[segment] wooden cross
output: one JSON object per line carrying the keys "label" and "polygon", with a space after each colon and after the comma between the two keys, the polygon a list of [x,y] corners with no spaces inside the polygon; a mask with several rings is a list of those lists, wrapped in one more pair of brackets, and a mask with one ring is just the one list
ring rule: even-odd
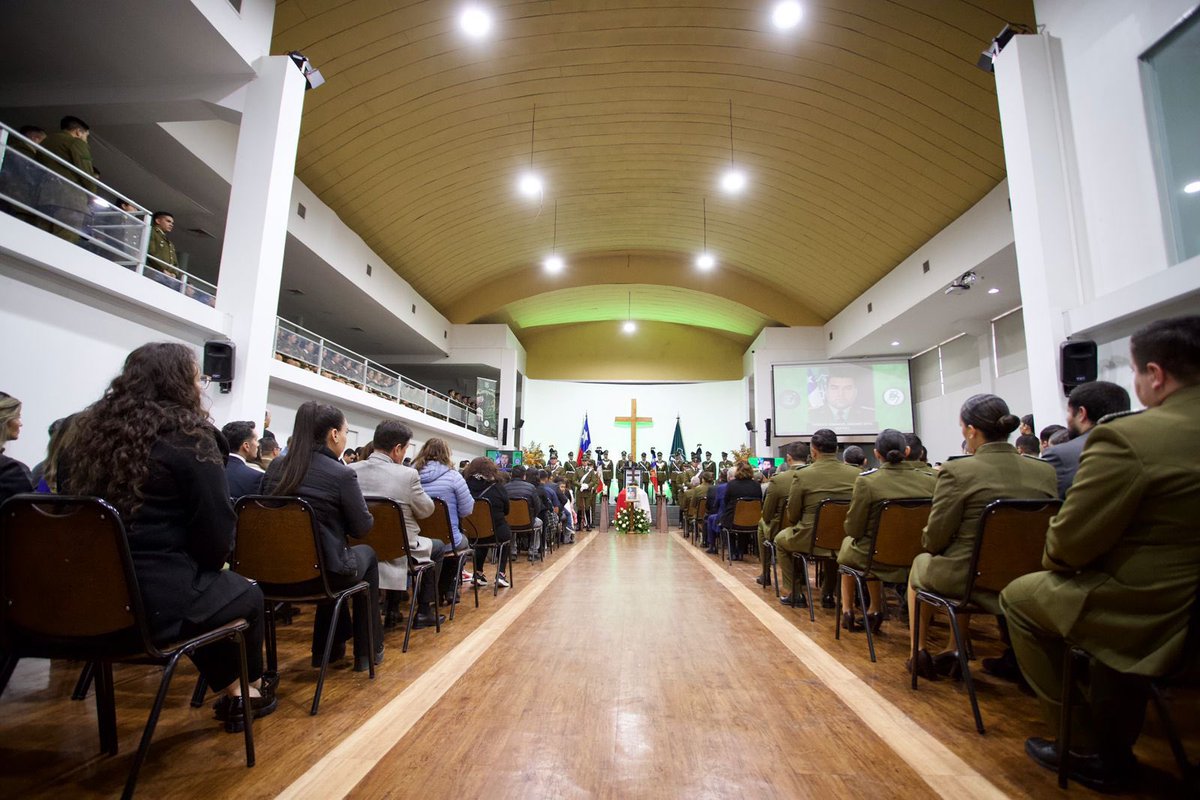
{"label": "wooden cross", "polygon": [[638,454],[636,442],[637,440],[636,433],[638,426],[642,426],[651,427],[653,420],[649,417],[638,417],[637,412],[637,403],[636,399],[631,399],[631,415],[627,417],[616,417],[614,421],[619,425],[629,424],[631,431],[631,447],[630,458],[636,462],[638,458]]}

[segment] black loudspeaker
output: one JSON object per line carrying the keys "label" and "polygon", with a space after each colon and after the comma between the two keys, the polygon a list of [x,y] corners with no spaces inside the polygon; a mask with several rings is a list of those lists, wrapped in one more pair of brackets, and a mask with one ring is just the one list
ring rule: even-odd
{"label": "black loudspeaker", "polygon": [[508,430],[509,423],[508,418],[503,418],[502,429],[501,442],[501,446],[507,446]]}
{"label": "black loudspeaker", "polygon": [[235,346],[233,342],[226,340],[211,340],[204,343],[202,373],[208,376],[213,383],[224,384],[231,383],[234,377],[235,355]]}
{"label": "black loudspeaker", "polygon": [[771,444],[772,432],[772,421],[769,417],[765,421],[765,445],[769,448]]}
{"label": "black loudspeaker", "polygon": [[513,429],[518,431],[522,429],[525,422],[522,418],[518,418]]}
{"label": "black loudspeaker", "polygon": [[752,421],[746,421],[744,424],[747,431],[751,431],[751,433],[754,429]]}
{"label": "black loudspeaker", "polygon": [[1082,384],[1098,380],[1098,363],[1097,346],[1095,342],[1090,340],[1065,341],[1061,346],[1061,379],[1065,396],[1069,395],[1072,389]]}

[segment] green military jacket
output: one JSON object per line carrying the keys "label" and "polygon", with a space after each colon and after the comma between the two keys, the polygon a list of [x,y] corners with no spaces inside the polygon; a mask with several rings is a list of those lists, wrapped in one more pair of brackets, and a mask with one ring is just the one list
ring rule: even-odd
{"label": "green military jacket", "polygon": [[631,467],[630,462],[626,459],[617,460],[616,469],[616,477],[619,489],[624,489],[626,484],[626,470]]}
{"label": "green military jacket", "polygon": [[[1008,442],[992,442],[981,445],[972,456],[952,459],[945,462],[936,479],[930,516],[921,538],[925,551],[914,561],[911,580],[913,586],[953,597],[961,597],[964,592],[970,560],[982,512],[989,503],[998,499],[1057,499],[1057,480],[1053,466],[1039,459],[1020,455]],[[1000,610],[995,597],[977,596],[972,598],[994,614]]]}
{"label": "green military jacket", "polygon": [[589,466],[583,466],[578,473],[579,489],[580,493],[593,493],[597,491],[597,487],[600,479],[599,473],[593,468]]}
{"label": "green military jacket", "polygon": [[[63,166],[60,162],[39,153],[39,163],[61,178],[43,177],[39,187],[39,204],[73,209],[77,211],[88,211],[89,197],[84,190],[91,192],[97,189],[96,183]],[[50,133],[42,143],[42,148],[74,166],[86,175],[95,176],[95,171],[88,142],[73,136],[64,130]]]}
{"label": "green military jacket", "polygon": [[615,474],[614,466],[612,462],[606,460],[600,468],[602,484],[602,490],[605,494],[608,492]]}
{"label": "green military jacket", "polygon": [[797,464],[781,470],[771,477],[764,496],[762,515],[759,526],[760,538],[773,540],[783,524],[783,514],[786,502],[790,494],[792,483],[798,470],[807,465]]}
{"label": "green military jacket", "polygon": [[1110,420],[1091,429],[1077,472],[1061,510],[1050,524],[1043,565],[1052,572],[1042,573],[1036,596],[1054,610],[1060,632],[1112,669],[1150,676],[1163,674],[1176,663],[1183,650],[1191,608],[1200,576],[1200,477],[1194,456],[1200,449],[1200,385],[1173,392],[1159,407]]}
{"label": "green military jacket", "polygon": [[[156,226],[152,226],[150,240],[148,248],[148,255],[172,267],[178,267],[178,260],[175,246],[161,229]],[[162,265],[151,261],[149,265],[156,269],[162,269]]]}
{"label": "green military jacket", "polygon": [[701,463],[701,472],[708,472],[712,477],[715,484],[717,475],[717,465],[715,461],[708,460]]}
{"label": "green military jacket", "polygon": [[[861,569],[866,569],[869,552],[869,533],[878,518],[878,503],[883,500],[906,498],[927,498],[932,497],[936,480],[935,474],[922,463],[903,461],[897,464],[884,463],[881,467],[861,474],[855,482],[845,524],[846,539],[839,554],[839,562]],[[895,583],[907,582],[908,564],[901,567],[873,567],[874,573],[884,581]]]}
{"label": "green military jacket", "polygon": [[794,471],[786,512],[786,523],[799,538],[796,542],[798,549],[808,550],[806,542],[812,533],[816,510],[821,501],[828,498],[850,498],[859,469],[831,457],[820,458],[801,470]]}

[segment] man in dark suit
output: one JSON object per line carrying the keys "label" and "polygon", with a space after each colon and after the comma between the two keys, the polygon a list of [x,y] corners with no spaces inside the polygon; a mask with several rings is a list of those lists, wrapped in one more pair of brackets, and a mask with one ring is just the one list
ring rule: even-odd
{"label": "man in dark suit", "polygon": [[1124,388],[1106,381],[1094,381],[1075,387],[1068,398],[1068,410],[1067,427],[1071,434],[1071,440],[1048,449],[1043,458],[1054,466],[1057,476],[1059,497],[1064,498],[1074,479],[1088,436],[1097,423],[1110,414],[1129,411],[1131,407],[1130,397]]}
{"label": "man in dark suit", "polygon": [[226,424],[221,431],[229,446],[230,451],[225,468],[231,498],[235,501],[243,496],[260,493],[264,472],[250,463],[258,456],[258,440],[254,421],[234,421]]}

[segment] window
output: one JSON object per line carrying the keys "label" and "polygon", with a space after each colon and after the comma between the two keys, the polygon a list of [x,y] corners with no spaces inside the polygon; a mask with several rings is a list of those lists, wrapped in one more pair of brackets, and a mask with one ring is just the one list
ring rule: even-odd
{"label": "window", "polygon": [[1196,81],[1200,71],[1200,10],[1194,10],[1139,58],[1152,145],[1155,157],[1171,262],[1178,263],[1200,254],[1200,141],[1196,134],[1200,121],[1200,94],[1196,90]]}
{"label": "window", "polygon": [[995,318],[992,322],[992,342],[995,377],[998,377],[1027,369],[1028,365],[1023,324],[1023,315],[1021,307]]}

